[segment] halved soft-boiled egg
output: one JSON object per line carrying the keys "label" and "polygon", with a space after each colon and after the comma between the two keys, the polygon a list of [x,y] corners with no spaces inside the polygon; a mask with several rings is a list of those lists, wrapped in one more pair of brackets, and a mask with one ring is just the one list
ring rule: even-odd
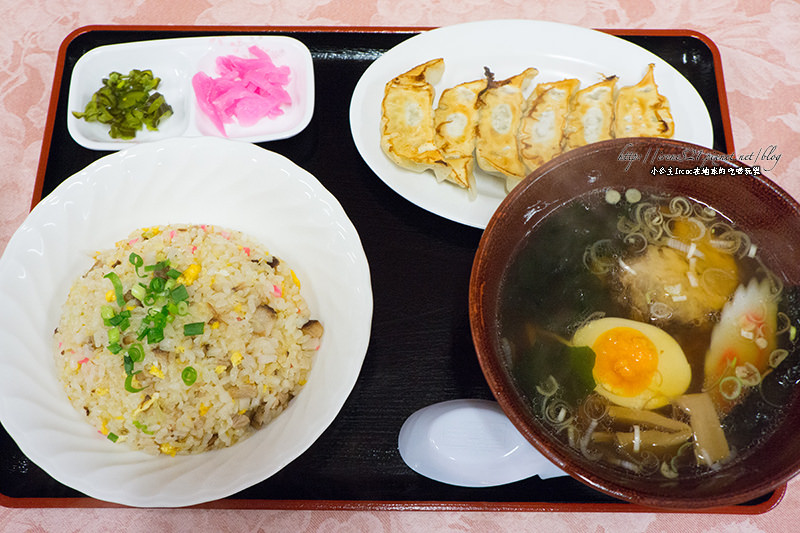
{"label": "halved soft-boiled egg", "polygon": [[683,394],[691,382],[691,369],[682,349],[676,340],[662,329],[646,323],[620,318],[606,317],[589,322],[578,329],[573,336],[573,345],[578,346],[588,346],[595,352],[595,361],[592,374],[597,385],[595,391],[616,404],[627,407],[642,409],[654,409],[668,404],[671,399]]}

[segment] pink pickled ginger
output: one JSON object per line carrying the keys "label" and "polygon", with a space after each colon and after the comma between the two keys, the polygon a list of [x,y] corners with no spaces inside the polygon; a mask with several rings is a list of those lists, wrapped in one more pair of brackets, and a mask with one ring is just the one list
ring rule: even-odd
{"label": "pink pickled ginger", "polygon": [[227,136],[224,125],[233,123],[234,119],[243,127],[252,126],[265,117],[274,118],[284,113],[282,106],[291,104],[292,100],[285,88],[289,82],[290,70],[289,66],[275,66],[268,54],[256,46],[252,46],[247,50],[256,58],[244,58],[231,55],[221,56],[216,59],[216,69],[219,77],[213,78],[202,72],[198,72],[192,79],[192,83],[200,110],[208,117],[223,136]]}

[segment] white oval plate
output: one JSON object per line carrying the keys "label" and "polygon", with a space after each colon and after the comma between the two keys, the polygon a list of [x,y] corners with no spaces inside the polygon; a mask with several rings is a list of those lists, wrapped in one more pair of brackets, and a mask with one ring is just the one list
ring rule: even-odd
{"label": "white oval plate", "polygon": [[[250,142],[263,142],[291,137],[304,129],[312,119],[314,104],[314,75],[311,54],[307,47],[296,39],[285,36],[243,35],[235,36],[193,37],[133,42],[102,46],[92,49],[78,59],[71,75],[68,97],[67,118],[67,129],[74,140],[84,147],[99,150],[118,150],[136,144],[180,136],[222,136],[206,115],[199,110],[191,82],[196,73],[201,71],[216,78],[215,59],[223,54],[250,57],[248,48],[254,45],[266,51],[276,66],[288,65],[291,69],[290,80],[286,88],[292,99],[292,104],[283,108],[284,114],[274,118],[264,118],[252,126],[242,127],[236,122],[224,125],[228,138]],[[149,69],[162,80],[158,88],[173,109],[173,115],[160,124],[158,131],[140,130],[132,140],[113,139],[109,135],[109,127],[99,123],[90,123],[74,117],[71,111],[83,111],[93,95],[102,85],[102,80],[113,71],[127,74],[133,69]]]}
{"label": "white oval plate", "polygon": [[674,68],[656,55],[625,40],[594,30],[557,23],[528,20],[498,20],[465,23],[424,32],[401,43],[385,53],[367,68],[355,88],[350,106],[350,126],[357,149],[370,168],[393,190],[418,206],[448,219],[478,228],[484,228],[506,194],[503,181],[476,169],[478,197],[470,202],[465,190],[448,183],[437,183],[431,172],[420,174],[398,167],[387,158],[380,148],[380,116],[385,84],[391,79],[417,65],[437,57],[445,59],[445,72],[436,88],[437,97],[445,88],[483,77],[483,66],[489,66],[499,81],[532,66],[540,71],[531,85],[574,77],[581,80],[583,88],[613,74],[619,76],[618,87],[639,83],[649,63],[655,63],[655,76],[660,93],[669,98],[675,124],[675,138],[708,147],[713,146],[713,129],[707,108],[694,87]]}
{"label": "white oval plate", "polygon": [[[12,237],[0,261],[0,422],[26,455],[59,482],[95,498],[133,506],[167,507],[186,506],[225,497],[266,479],[303,453],[335,418],[356,382],[368,346],[373,305],[369,269],[358,234],[338,202],[314,177],[284,157],[248,143],[212,138],[177,138],[137,146],[104,157],[65,181],[36,206]],[[114,444],[95,431],[71,405],[56,375],[52,337],[71,283],[91,266],[93,251],[108,248],[136,228],[181,222],[215,224],[247,233],[294,267],[313,315],[324,323],[325,333],[307,383],[282,414],[251,437],[228,448],[195,455],[155,456]]]}

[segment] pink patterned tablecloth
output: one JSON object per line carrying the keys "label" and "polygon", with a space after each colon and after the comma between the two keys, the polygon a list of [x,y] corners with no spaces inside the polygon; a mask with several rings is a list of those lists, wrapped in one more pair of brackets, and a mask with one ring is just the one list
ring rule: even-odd
{"label": "pink patterned tablecloth", "polygon": [[[75,28],[95,24],[386,26],[432,27],[473,20],[520,18],[554,21],[594,28],[690,29],[703,33],[716,43],[721,53],[737,155],[770,151],[775,156],[770,176],[795,197],[800,198],[800,64],[800,4],[795,0],[758,1],[684,0],[673,2],[654,0],[541,0],[537,2],[517,0],[313,0],[0,0],[0,16],[5,29],[0,37],[0,132],[0,162],[0,252],[25,218],[31,202],[59,44]],[[800,478],[790,482],[784,499],[772,510],[761,515],[496,512],[221,510],[61,509],[24,509],[0,507],[0,531],[178,531],[201,530],[224,531],[617,531],[793,531],[800,519]]]}

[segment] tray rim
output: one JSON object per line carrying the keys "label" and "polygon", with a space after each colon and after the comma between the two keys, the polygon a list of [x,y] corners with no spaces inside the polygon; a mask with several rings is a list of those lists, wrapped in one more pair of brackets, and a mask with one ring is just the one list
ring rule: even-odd
{"label": "tray rim", "polygon": [[[786,494],[787,484],[773,491],[767,500],[757,504],[690,510],[652,508],[625,502],[606,503],[602,502],[533,502],[362,500],[278,500],[227,498],[188,507],[188,509],[243,509],[371,511],[376,510],[431,511],[558,512],[651,512],[675,514],[731,514],[752,515],[765,513],[776,507]],[[62,84],[68,46],[79,36],[93,32],[120,32],[143,31],[151,32],[236,33],[355,33],[375,34],[417,33],[435,28],[435,26],[327,26],[321,25],[293,26],[125,25],[98,24],[79,27],[68,34],[59,47],[49,101],[43,139],[31,203],[31,209],[41,200],[50,149],[55,127],[55,117]],[[690,29],[653,29],[593,28],[599,31],[617,36],[677,36],[698,39],[708,47],[714,59],[714,73],[727,153],[735,153],[720,52],[716,44],[706,34]],[[12,508],[126,508],[126,506],[87,497],[13,497],[0,493],[0,505]]]}
{"label": "tray rim", "polygon": [[[452,511],[503,512],[570,512],[593,513],[636,513],[758,515],[772,510],[782,501],[788,486],[784,485],[773,491],[767,500],[757,504],[698,509],[687,509],[655,508],[624,502],[605,503],[581,502],[572,503],[546,502],[439,501],[386,500],[280,500],[227,498],[185,507],[181,509],[284,510],[309,511]],[[10,497],[0,493],[0,505],[12,508],[134,508],[89,497],[25,498]]]}

